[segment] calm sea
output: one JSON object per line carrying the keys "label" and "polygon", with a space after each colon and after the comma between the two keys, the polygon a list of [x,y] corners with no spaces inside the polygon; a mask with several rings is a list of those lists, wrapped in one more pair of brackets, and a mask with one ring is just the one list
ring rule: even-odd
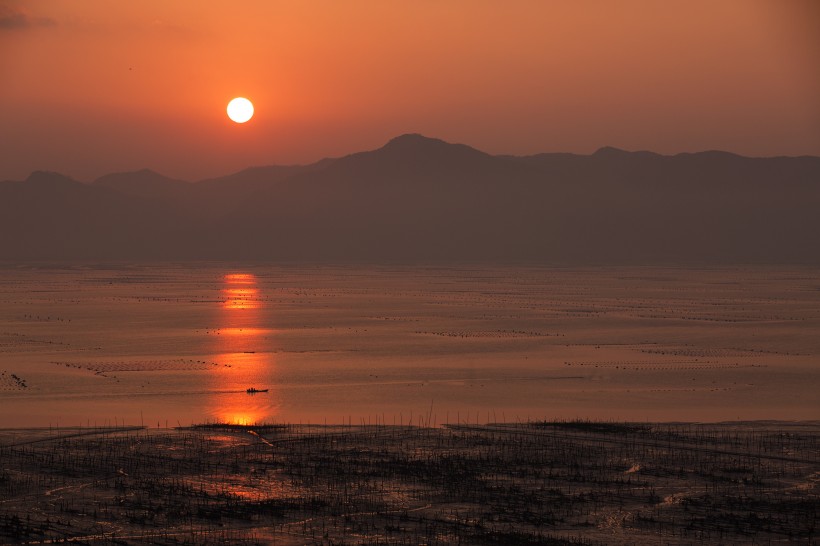
{"label": "calm sea", "polygon": [[583,418],[613,420],[714,421],[743,419],[820,419],[820,270],[775,268],[693,269],[654,268],[505,268],[240,266],[212,263],[205,264],[74,267],[0,267],[0,427],[138,424],[157,427],[209,422],[413,423],[420,424]]}

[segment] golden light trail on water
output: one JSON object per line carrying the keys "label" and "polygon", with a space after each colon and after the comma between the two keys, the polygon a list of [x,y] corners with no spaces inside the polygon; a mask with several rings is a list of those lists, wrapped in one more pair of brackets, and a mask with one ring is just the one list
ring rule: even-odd
{"label": "golden light trail on water", "polygon": [[[262,316],[263,304],[255,275],[247,273],[232,273],[224,276],[220,292],[222,301],[219,327],[214,333],[216,343],[214,360],[222,365],[214,369],[214,379],[218,393],[214,398],[214,407],[210,408],[211,415],[219,422],[243,425],[259,423],[271,420],[276,411],[271,402],[276,399],[275,386],[268,383],[272,370],[271,353],[263,350],[262,344],[271,330],[262,326]],[[253,394],[246,392],[247,388],[268,389],[268,392]]]}

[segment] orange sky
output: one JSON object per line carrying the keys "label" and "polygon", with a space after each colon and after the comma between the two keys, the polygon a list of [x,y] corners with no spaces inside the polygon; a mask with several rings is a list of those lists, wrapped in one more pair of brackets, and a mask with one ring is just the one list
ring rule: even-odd
{"label": "orange sky", "polygon": [[[415,132],[467,144],[492,153],[524,154],[548,151],[591,152],[604,145],[669,153],[719,148],[747,155],[820,155],[820,2],[780,0],[515,1],[468,0],[227,2],[148,0],[129,2],[58,0],[27,2],[0,0],[0,179],[22,179],[35,169],[56,170],[86,181],[109,172],[148,168],[188,180],[226,174],[252,165],[302,163],[379,146],[397,134]],[[256,116],[246,125],[235,125],[224,116],[227,101],[242,94],[256,105]]]}

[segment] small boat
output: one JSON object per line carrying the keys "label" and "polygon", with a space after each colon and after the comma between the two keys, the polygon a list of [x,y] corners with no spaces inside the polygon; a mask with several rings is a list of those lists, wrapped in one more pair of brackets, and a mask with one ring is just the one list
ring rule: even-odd
{"label": "small boat", "polygon": [[253,388],[249,388],[245,391],[249,394],[253,394],[258,393],[267,392],[270,390],[268,389],[258,389],[251,387]]}

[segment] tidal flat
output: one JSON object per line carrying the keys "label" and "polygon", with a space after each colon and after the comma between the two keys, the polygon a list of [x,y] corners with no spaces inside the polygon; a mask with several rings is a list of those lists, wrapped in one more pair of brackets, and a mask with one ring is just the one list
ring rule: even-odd
{"label": "tidal flat", "polygon": [[812,543],[820,539],[820,422],[769,422],[706,424],[674,423],[661,424],[578,421],[535,421],[527,423],[456,424],[440,427],[377,425],[279,425],[257,426],[215,424],[177,429],[112,428],[8,429],[0,431],[0,544],[45,544],[68,541],[84,544],[491,544],[735,544]]}

